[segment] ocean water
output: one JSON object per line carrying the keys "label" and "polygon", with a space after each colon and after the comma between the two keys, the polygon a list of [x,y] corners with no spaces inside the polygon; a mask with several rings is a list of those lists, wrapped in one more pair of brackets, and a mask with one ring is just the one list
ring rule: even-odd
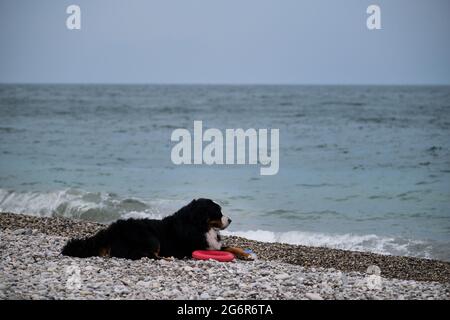
{"label": "ocean water", "polygon": [[[0,210],[44,216],[63,216],[106,222],[125,217],[140,216],[160,218],[173,212],[194,198],[207,197],[216,200],[233,221],[226,233],[240,235],[252,239],[431,258],[450,261],[450,87],[400,86],[244,86],[176,85],[0,85]],[[278,128],[280,132],[280,170],[276,176],[261,176],[257,165],[174,165],[170,160],[172,130],[187,127],[192,133],[194,120],[202,120],[204,128]]]}

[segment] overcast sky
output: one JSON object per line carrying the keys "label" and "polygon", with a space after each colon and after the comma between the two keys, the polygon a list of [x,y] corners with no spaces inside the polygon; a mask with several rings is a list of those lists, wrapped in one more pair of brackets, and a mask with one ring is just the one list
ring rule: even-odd
{"label": "overcast sky", "polygon": [[[450,84],[450,0],[340,0],[134,0],[130,1],[98,0],[0,0],[0,82],[101,83],[256,83],[323,84]],[[367,8],[371,4],[378,4],[381,8],[382,30],[369,31],[366,26]],[[81,30],[67,30],[66,25],[66,9],[71,3],[81,6]]]}

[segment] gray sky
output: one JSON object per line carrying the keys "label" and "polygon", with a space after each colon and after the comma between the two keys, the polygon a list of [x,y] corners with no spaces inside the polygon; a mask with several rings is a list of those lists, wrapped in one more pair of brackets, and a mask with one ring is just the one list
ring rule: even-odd
{"label": "gray sky", "polygon": [[[282,83],[305,84],[450,84],[450,0],[306,0],[134,0],[130,1],[94,0],[0,0],[0,82],[151,83]],[[381,8],[382,30],[369,31],[366,26],[366,8],[371,4],[378,4]],[[81,30],[71,31],[66,28],[66,9],[71,3],[81,6]]]}

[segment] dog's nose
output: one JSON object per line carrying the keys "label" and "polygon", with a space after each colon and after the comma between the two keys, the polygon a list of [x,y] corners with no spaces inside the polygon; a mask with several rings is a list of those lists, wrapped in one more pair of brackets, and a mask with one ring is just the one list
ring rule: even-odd
{"label": "dog's nose", "polygon": [[229,225],[232,221],[229,217],[228,220]]}

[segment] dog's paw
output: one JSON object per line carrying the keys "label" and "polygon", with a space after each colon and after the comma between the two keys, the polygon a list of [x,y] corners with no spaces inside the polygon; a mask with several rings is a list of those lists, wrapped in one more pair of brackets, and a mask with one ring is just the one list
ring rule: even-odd
{"label": "dog's paw", "polygon": [[256,255],[253,253],[244,253],[238,256],[238,258],[242,260],[251,261],[253,261],[257,259]]}
{"label": "dog's paw", "polygon": [[175,261],[175,259],[172,255],[171,257],[161,257],[159,258],[165,261],[171,262]]}

